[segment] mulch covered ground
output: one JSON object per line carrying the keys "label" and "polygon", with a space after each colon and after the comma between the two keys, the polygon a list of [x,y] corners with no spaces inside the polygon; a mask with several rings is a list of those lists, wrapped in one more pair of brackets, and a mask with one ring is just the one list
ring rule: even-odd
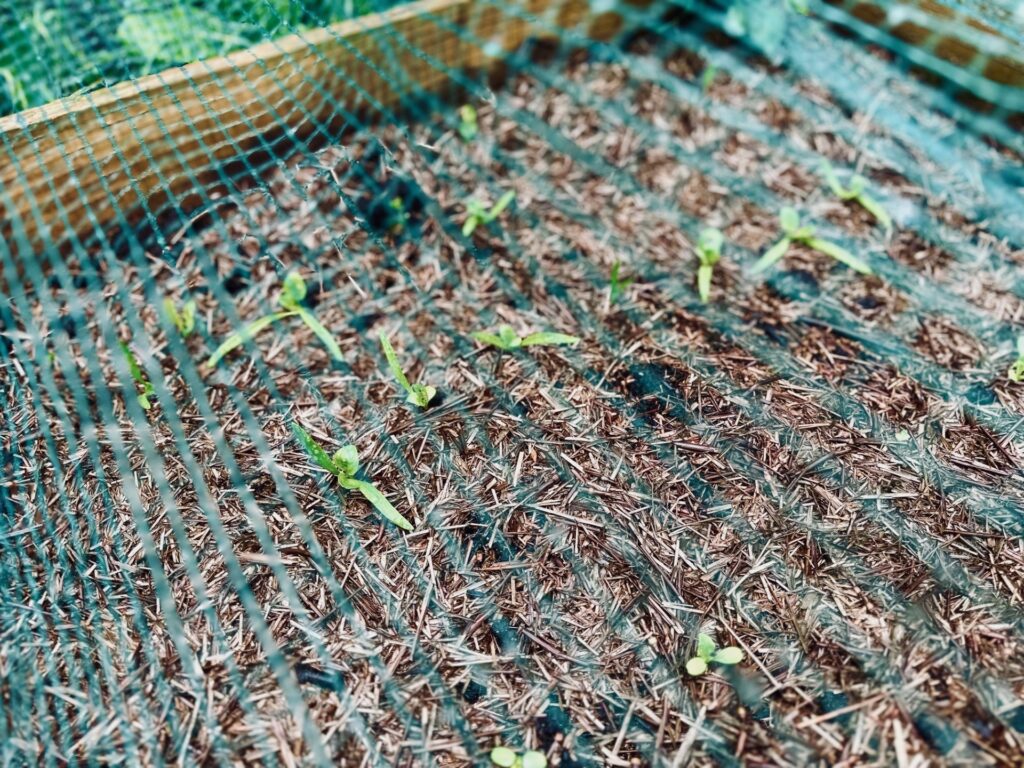
{"label": "mulch covered ground", "polygon": [[[106,263],[103,301],[83,301],[70,284],[51,286],[65,319],[53,335],[53,369],[5,365],[10,434],[52,434],[52,441],[17,441],[9,483],[30,530],[3,556],[22,601],[47,607],[5,628],[0,667],[47,669],[49,707],[35,708],[28,693],[11,692],[10,709],[38,719],[8,727],[29,756],[49,741],[77,758],[128,748],[144,759],[257,762],[271,753],[293,764],[316,757],[316,731],[334,764],[481,765],[496,742],[544,750],[552,765],[699,765],[734,760],[753,765],[1016,765],[1024,747],[1023,387],[1004,381],[1008,351],[991,346],[998,329],[1024,323],[1021,299],[999,287],[1024,264],[1024,253],[944,211],[944,202],[843,137],[883,135],[865,116],[836,115],[825,127],[719,73],[699,106],[688,105],[673,86],[699,81],[703,67],[695,54],[640,37],[618,63],[563,56],[510,78],[479,111],[480,135],[464,143],[444,112],[410,126],[377,129],[295,162],[171,238],[165,258]],[[858,206],[836,202],[813,169],[793,158],[809,147],[844,168],[858,163],[885,196],[943,223],[944,244],[906,225],[887,236]],[[294,268],[308,281],[308,305],[345,352],[339,363],[298,319],[280,321],[210,372],[201,362],[236,326],[274,309],[283,275]],[[317,468],[291,435],[296,422],[330,449],[356,442],[365,473],[416,526],[405,535]],[[871,260],[880,276],[863,277],[800,245],[763,278],[744,271],[777,237],[781,203]],[[504,355],[475,343],[469,334],[501,325],[579,335],[577,348],[535,347]],[[722,228],[728,239],[707,306],[696,300],[694,234],[707,224]],[[113,340],[130,336],[137,355],[163,372],[153,410],[139,410]],[[407,407],[380,354],[379,333],[388,333],[412,380],[436,385],[441,395],[426,412]],[[683,669],[700,630],[745,651],[745,662],[692,679]],[[152,286],[165,296],[197,298],[199,332],[183,342],[164,333]],[[494,201],[508,189],[517,200],[497,221],[461,235],[468,199]],[[715,106],[757,117],[778,140],[771,146],[710,115]],[[607,279],[615,262],[632,282],[612,304]],[[957,255],[956,243],[985,244],[986,264]],[[29,305],[40,327],[56,328],[46,306]],[[634,61],[654,62],[654,75],[637,75]]]}

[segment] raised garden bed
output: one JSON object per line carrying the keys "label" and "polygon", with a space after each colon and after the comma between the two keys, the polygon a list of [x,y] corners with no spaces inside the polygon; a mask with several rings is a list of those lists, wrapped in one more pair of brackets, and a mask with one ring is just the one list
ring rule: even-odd
{"label": "raised garden bed", "polygon": [[[334,764],[483,765],[496,743],[544,751],[551,765],[1013,764],[1022,751],[1024,528],[1024,386],[1005,377],[1021,311],[1022,243],[989,222],[961,214],[958,169],[902,147],[901,137],[814,82],[727,47],[700,51],[676,27],[657,24],[612,46],[578,47],[571,35],[512,55],[484,91],[472,70],[457,71],[447,100],[423,99],[416,119],[346,131],[318,151],[301,151],[224,188],[183,225],[40,256],[20,271],[5,254],[5,463],[1,562],[15,595],[5,598],[0,655],[5,673],[0,755],[36,761],[46,752],[85,761],[123,754],[132,762],[322,762]],[[414,526],[404,533],[320,467],[294,433],[298,424],[330,452],[352,442],[371,481]],[[748,268],[779,237],[778,210],[787,204],[874,270],[866,277],[801,244],[759,277]],[[340,356],[298,315],[279,319],[211,367],[205,360],[234,331],[279,308],[281,284],[296,272],[308,286],[302,304],[328,332]],[[891,235],[854,203],[837,201],[818,171],[819,158],[860,170],[896,221]],[[578,346],[531,346],[503,353],[472,338],[501,326],[579,336]],[[745,661],[695,677],[685,672],[701,631],[744,651]],[[695,244],[706,225],[726,234],[706,304],[697,296]],[[377,341],[385,333],[410,379],[439,391],[426,410],[407,404]],[[464,233],[470,202],[493,203],[510,190],[516,198],[503,213]],[[180,309],[195,301],[195,332],[183,337],[163,312],[164,299]],[[1019,161],[1012,148],[967,147],[992,168]],[[475,106],[476,135],[460,137],[462,101]],[[119,340],[139,362],[136,380]]]}

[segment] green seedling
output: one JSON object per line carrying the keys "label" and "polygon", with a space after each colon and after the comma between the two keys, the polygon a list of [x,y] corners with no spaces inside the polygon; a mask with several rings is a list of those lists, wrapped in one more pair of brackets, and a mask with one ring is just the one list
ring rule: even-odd
{"label": "green seedling", "polygon": [[1009,367],[1007,375],[1010,380],[1017,383],[1024,381],[1024,334],[1017,339],[1016,349],[1018,357],[1014,363]]}
{"label": "green seedling", "polygon": [[471,337],[483,344],[495,347],[504,351],[509,351],[528,346],[575,345],[581,340],[577,337],[561,333],[549,332],[540,332],[531,334],[525,337],[518,336],[512,327],[507,325],[501,325],[497,334],[482,331],[473,333]]}
{"label": "green seedling", "polygon": [[458,129],[461,137],[467,142],[471,141],[478,134],[478,123],[476,110],[472,105],[466,104],[459,109],[460,124]]}
{"label": "green seedling", "polygon": [[396,510],[383,494],[373,484],[356,478],[359,467],[358,451],[355,445],[349,444],[337,450],[332,456],[301,427],[293,423],[292,427],[294,435],[310,456],[318,465],[335,476],[340,486],[346,490],[357,491],[386,519],[404,530],[413,530],[412,524]]}
{"label": "green seedling", "polygon": [[467,217],[462,229],[462,234],[468,238],[475,231],[478,226],[488,224],[495,220],[508,206],[515,199],[515,192],[511,190],[505,193],[489,210],[480,200],[470,200],[467,204]]}
{"label": "green seedling", "polygon": [[182,337],[186,338],[195,330],[196,301],[192,300],[187,301],[179,311],[170,297],[166,297],[163,303],[164,312],[167,317],[175,326]]}
{"label": "green seedling", "polygon": [[149,398],[155,394],[155,389],[151,382],[146,378],[129,346],[122,340],[119,344],[129,369],[130,374],[136,383],[139,390],[137,398],[139,404],[144,410],[148,410],[153,406]]}
{"label": "green seedling", "polygon": [[342,351],[333,337],[308,309],[301,304],[307,293],[305,282],[297,272],[291,272],[285,278],[279,299],[282,311],[265,315],[245,326],[242,330],[231,335],[217,348],[207,361],[207,367],[214,368],[222,358],[272,324],[277,321],[296,316],[304,322],[324,344],[332,356],[337,360],[343,360]]}
{"label": "green seedling", "polygon": [[852,176],[848,187],[843,186],[831,164],[826,161],[822,166],[823,174],[832,192],[841,200],[855,202],[868,211],[885,230],[892,231],[893,223],[891,217],[881,204],[865,192],[868,182],[866,178],[858,174]]}
{"label": "green seedling", "polygon": [[613,304],[623,295],[626,290],[635,280],[634,276],[624,277],[621,276],[621,262],[616,261],[611,267],[609,281],[609,302]]}
{"label": "green seedling", "polygon": [[762,272],[782,259],[793,243],[799,243],[824,254],[848,266],[861,274],[870,275],[872,271],[868,265],[848,251],[838,245],[815,236],[815,229],[810,226],[800,226],[799,217],[795,209],[787,206],[782,209],[779,216],[783,237],[770,248],[754,265],[750,271],[754,274]]}
{"label": "green seedling", "polygon": [[380,337],[381,345],[391,371],[401,387],[407,392],[407,403],[426,409],[436,394],[436,389],[432,386],[420,384],[411,385],[398,360],[396,354],[387,336],[381,332]]}
{"label": "green seedling", "polygon": [[697,273],[698,294],[702,303],[708,303],[714,266],[718,263],[721,257],[721,250],[724,240],[723,234],[720,230],[713,228],[704,228],[699,235],[696,251],[700,262]]}
{"label": "green seedling", "polygon": [[547,760],[543,752],[529,750],[520,755],[510,748],[503,746],[493,748],[490,754],[490,759],[493,764],[502,768],[546,768]]}
{"label": "green seedling", "polygon": [[714,639],[701,632],[698,636],[697,655],[689,659],[686,664],[686,671],[692,676],[701,676],[707,672],[711,663],[726,665],[735,665],[743,661],[744,653],[740,648],[733,646],[717,649]]}
{"label": "green seedling", "polygon": [[704,70],[701,79],[701,87],[703,93],[707,94],[714,83],[715,78],[717,74],[717,67],[713,64],[708,64]]}
{"label": "green seedling", "polygon": [[388,206],[394,211],[390,228],[391,232],[397,234],[403,231],[409,218],[409,214],[405,207],[404,201],[402,197],[396,196],[389,201]]}

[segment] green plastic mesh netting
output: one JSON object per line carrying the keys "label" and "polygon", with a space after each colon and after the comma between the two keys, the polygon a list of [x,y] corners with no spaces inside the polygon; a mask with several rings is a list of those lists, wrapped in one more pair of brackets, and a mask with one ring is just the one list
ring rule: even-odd
{"label": "green plastic mesh netting", "polygon": [[0,765],[339,765],[348,766],[1019,765],[1024,746],[1024,9],[1011,0],[734,0],[419,0],[8,0],[0,10],[0,716]]}

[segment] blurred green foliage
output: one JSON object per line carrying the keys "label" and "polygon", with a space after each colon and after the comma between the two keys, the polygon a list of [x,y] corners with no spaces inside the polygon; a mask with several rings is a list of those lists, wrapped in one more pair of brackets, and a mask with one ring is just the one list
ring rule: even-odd
{"label": "blurred green foliage", "polygon": [[10,0],[0,4],[0,116],[198,59],[226,53],[260,41],[397,5],[397,0]]}

